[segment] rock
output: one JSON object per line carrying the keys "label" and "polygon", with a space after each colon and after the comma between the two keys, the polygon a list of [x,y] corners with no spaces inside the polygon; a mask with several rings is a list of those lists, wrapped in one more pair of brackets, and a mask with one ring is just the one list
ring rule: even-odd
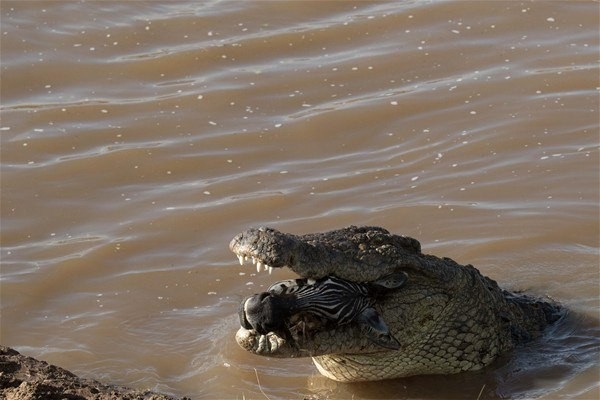
{"label": "rock", "polygon": [[[0,346],[0,398],[8,400],[152,400],[176,400],[174,397],[148,391],[142,391],[114,385],[109,385],[90,379],[84,379],[62,368],[23,355],[10,347]],[[189,400],[187,397],[180,400]]]}

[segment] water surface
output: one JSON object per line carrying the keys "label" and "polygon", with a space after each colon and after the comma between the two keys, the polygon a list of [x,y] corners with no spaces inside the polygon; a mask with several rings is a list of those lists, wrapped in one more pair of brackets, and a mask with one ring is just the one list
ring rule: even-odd
{"label": "water surface", "polygon": [[[147,2],[3,1],[1,5],[1,81],[2,343],[87,377],[194,398],[482,398],[598,398],[598,364],[599,256],[598,3],[585,1],[557,2],[296,2]],[[266,225],[298,234],[352,225],[377,225],[421,240],[424,252],[472,264],[507,288],[553,297],[571,312],[542,339],[477,373],[443,377],[416,377],[376,383],[339,384],[319,376],[310,359],[280,360],[252,356],[236,345],[237,307],[241,299],[293,274],[282,270],[269,277],[239,265],[226,246],[235,234],[251,226]]]}

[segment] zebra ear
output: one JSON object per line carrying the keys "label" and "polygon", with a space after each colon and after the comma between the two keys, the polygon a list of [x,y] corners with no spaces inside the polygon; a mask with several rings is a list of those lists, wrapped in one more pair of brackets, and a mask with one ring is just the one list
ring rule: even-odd
{"label": "zebra ear", "polygon": [[389,290],[396,289],[402,286],[406,282],[407,278],[407,274],[403,272],[396,272],[369,283],[377,289]]}
{"label": "zebra ear", "polygon": [[400,344],[394,336],[390,332],[385,322],[374,308],[367,308],[358,317],[359,322],[365,327],[368,339],[372,342],[382,347],[389,349],[396,350],[400,348]]}

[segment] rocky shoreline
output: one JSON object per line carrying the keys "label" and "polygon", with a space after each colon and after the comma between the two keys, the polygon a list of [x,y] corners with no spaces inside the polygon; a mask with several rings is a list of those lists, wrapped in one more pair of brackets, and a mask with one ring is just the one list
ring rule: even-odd
{"label": "rocky shoreline", "polygon": [[[149,391],[142,391],[119,386],[105,384],[92,379],[84,379],[64,369],[30,357],[25,356],[11,348],[0,345],[0,398],[8,400],[123,400],[177,400],[173,397]],[[183,398],[179,400],[191,400],[188,398]]]}

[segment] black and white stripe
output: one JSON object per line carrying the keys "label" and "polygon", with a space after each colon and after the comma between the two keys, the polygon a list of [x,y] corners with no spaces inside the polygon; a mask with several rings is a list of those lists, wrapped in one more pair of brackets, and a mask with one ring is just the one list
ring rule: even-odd
{"label": "black and white stripe", "polygon": [[311,282],[305,279],[298,279],[280,282],[269,288],[270,293],[293,296],[292,313],[305,312],[336,322],[340,325],[346,324],[351,322],[366,309],[373,306],[374,301],[369,295],[369,290],[366,285],[347,281],[334,277],[328,277]]}

